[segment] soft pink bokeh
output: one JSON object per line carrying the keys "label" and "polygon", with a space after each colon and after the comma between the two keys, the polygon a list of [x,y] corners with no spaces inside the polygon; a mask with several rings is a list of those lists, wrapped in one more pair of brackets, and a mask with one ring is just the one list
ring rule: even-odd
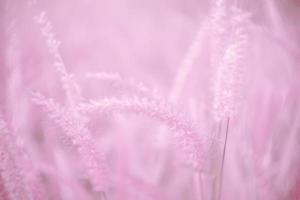
{"label": "soft pink bokeh", "polygon": [[300,199],[300,3],[296,0],[269,0],[261,1],[239,0],[75,0],[71,1],[47,0],[1,0],[0,5],[0,161],[0,200],[87,200],[91,199],[112,200],[294,200]]}

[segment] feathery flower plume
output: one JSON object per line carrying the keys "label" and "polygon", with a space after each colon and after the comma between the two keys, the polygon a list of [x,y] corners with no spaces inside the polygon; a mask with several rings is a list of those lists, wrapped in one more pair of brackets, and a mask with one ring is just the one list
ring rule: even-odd
{"label": "feathery flower plume", "polygon": [[72,75],[67,72],[63,59],[58,49],[60,44],[60,42],[56,39],[52,29],[52,24],[44,11],[41,11],[39,15],[35,16],[34,19],[40,27],[41,34],[46,40],[46,44],[49,52],[53,57],[55,69],[59,74],[63,89],[66,93],[67,101],[67,106],[61,109],[60,106],[51,99],[48,100],[39,94],[33,94],[33,101],[37,104],[44,106],[45,109],[56,122],[63,130],[67,137],[69,137],[77,151],[83,163],[87,169],[87,174],[93,186],[94,190],[99,191],[106,191],[108,184],[108,167],[105,159],[105,155],[98,151],[89,131],[86,127],[88,120],[87,118],[77,111],[77,103],[81,100],[80,89],[74,80]]}
{"label": "feathery flower plume", "polygon": [[160,101],[154,99],[144,98],[140,98],[136,96],[132,98],[124,97],[120,99],[116,98],[107,98],[100,100],[91,100],[87,103],[80,104],[81,110],[85,112],[92,112],[96,111],[101,112],[119,112],[141,114],[160,121],[165,124],[170,128],[171,128],[173,141],[175,146],[182,151],[186,163],[194,169],[201,170],[203,166],[204,156],[204,142],[199,138],[197,133],[195,129],[188,120],[187,120],[173,109],[170,105]]}
{"label": "feathery flower plume", "polygon": [[[246,64],[244,60],[246,51],[249,44],[249,36],[248,32],[247,27],[249,23],[249,14],[237,8],[232,7],[231,12],[230,20],[228,23],[228,27],[223,27],[230,30],[228,37],[228,42],[223,53],[221,53],[220,61],[217,64],[215,71],[215,76],[213,80],[214,84],[214,94],[213,107],[215,118],[218,121],[234,116],[237,112],[240,103],[242,82],[243,78],[243,69],[245,64]],[[222,49],[222,46],[215,46],[216,50],[218,47]]]}
{"label": "feathery flower plume", "polygon": [[1,183],[4,187],[5,194],[10,198],[7,199],[18,200],[29,200],[34,198],[34,195],[29,178],[29,173],[25,170],[29,169],[27,160],[25,156],[24,151],[22,151],[20,146],[16,142],[16,137],[9,131],[5,122],[0,115],[0,174],[2,183]]}
{"label": "feathery flower plume", "polygon": [[86,127],[89,119],[75,109],[70,109],[67,107],[60,105],[52,99],[47,99],[42,95],[38,93],[33,93],[33,102],[43,107],[48,114],[50,118],[56,122],[63,131],[63,132],[71,141],[86,168],[87,175],[91,182],[95,191],[106,191],[109,184],[108,176],[109,170],[106,161],[105,155],[98,151],[93,139],[91,138],[91,134]]}
{"label": "feathery flower plume", "polygon": [[34,16],[34,19],[36,23],[40,26],[41,35],[45,38],[48,51],[52,57],[53,59],[53,64],[60,78],[62,85],[67,97],[67,101],[70,106],[74,106],[75,102],[77,102],[81,99],[80,88],[74,80],[73,75],[68,72],[65,65],[64,61],[59,50],[59,47],[61,43],[60,41],[56,39],[52,24],[45,11],[41,11],[38,15]]}

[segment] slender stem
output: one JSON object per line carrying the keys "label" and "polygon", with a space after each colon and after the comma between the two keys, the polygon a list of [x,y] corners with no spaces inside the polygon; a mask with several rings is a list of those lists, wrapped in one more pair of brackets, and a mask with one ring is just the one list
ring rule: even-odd
{"label": "slender stem", "polygon": [[225,157],[226,149],[227,141],[229,126],[230,118],[228,118],[227,121],[227,125],[226,129],[225,140],[223,149],[222,164],[221,162],[220,176],[219,191],[218,199],[221,200],[222,189],[223,177],[224,165]]}
{"label": "slender stem", "polygon": [[204,193],[203,186],[202,177],[200,173],[199,174],[199,179],[200,187],[200,191],[201,195],[200,193],[201,197],[201,200],[204,200]]}

